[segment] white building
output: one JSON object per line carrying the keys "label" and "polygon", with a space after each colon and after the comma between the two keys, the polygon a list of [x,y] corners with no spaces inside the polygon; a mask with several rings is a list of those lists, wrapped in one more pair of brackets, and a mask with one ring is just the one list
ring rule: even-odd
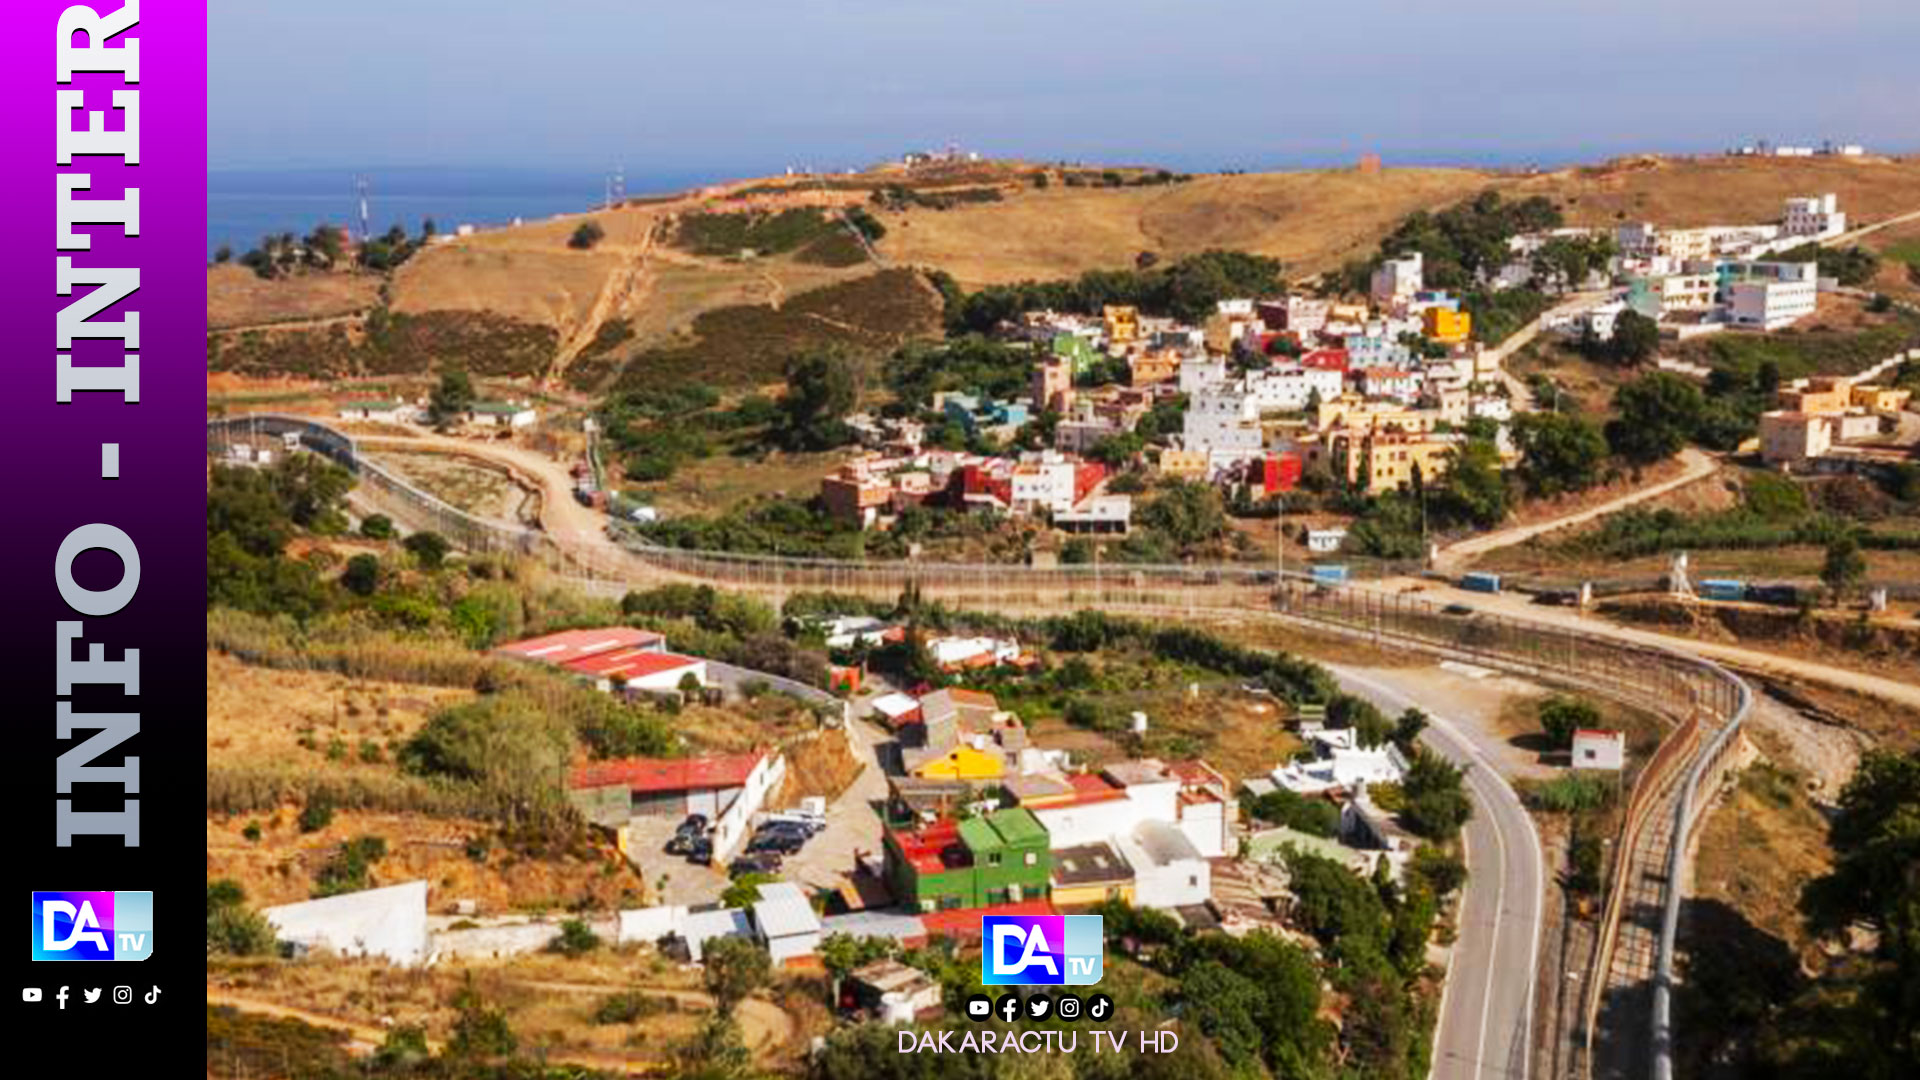
{"label": "white building", "polygon": [[1180,365],[1178,385],[1181,393],[1191,394],[1226,383],[1229,378],[1227,360],[1223,357],[1202,356],[1185,358]]}
{"label": "white building", "polygon": [[1344,390],[1344,376],[1338,369],[1309,368],[1294,364],[1274,366],[1264,371],[1250,373],[1243,382],[1244,392],[1252,402],[1256,413],[1267,411],[1296,411],[1306,408],[1316,392],[1322,400],[1332,400]]}
{"label": "white building", "polygon": [[500,401],[478,401],[471,405],[465,417],[466,422],[473,425],[518,428],[532,426],[537,420],[537,411],[530,404]]}
{"label": "white building", "polygon": [[1123,858],[1133,867],[1135,878],[1134,904],[1141,907],[1172,908],[1206,903],[1211,895],[1210,864],[1184,832],[1165,821],[1147,820],[1113,839]]}
{"label": "white building", "polygon": [[1327,554],[1339,551],[1348,533],[1344,527],[1332,527],[1323,529],[1309,529],[1307,536],[1307,549],[1314,554]]}
{"label": "white building", "polygon": [[1790,197],[1785,202],[1782,229],[1789,236],[1818,239],[1834,236],[1846,231],[1846,214],[1838,210],[1836,193],[1812,197]]}
{"label": "white building", "polygon": [[813,955],[822,938],[822,924],[800,887],[789,881],[778,881],[759,885],[759,899],[751,906],[751,916],[756,935],[766,946],[774,964],[778,965],[789,959]]}
{"label": "white building", "polygon": [[1747,279],[1733,282],[1728,288],[1728,321],[1734,325],[1770,331],[1788,326],[1816,312],[1818,291],[1817,263],[1749,263]]}
{"label": "white building", "polygon": [[1593,730],[1583,729],[1575,731],[1572,748],[1572,765],[1576,768],[1619,770],[1624,767],[1625,747],[1625,732],[1610,730]]}
{"label": "white building", "polygon": [[1250,460],[1262,455],[1264,437],[1258,418],[1258,406],[1239,386],[1229,385],[1202,391],[1191,396],[1183,421],[1183,447],[1188,450],[1206,453],[1215,465]]}
{"label": "white building", "polygon": [[694,963],[701,963],[707,943],[722,937],[736,936],[751,939],[757,938],[749,913],[740,909],[726,908],[713,910],[688,912],[675,929],[686,944],[689,958]]}
{"label": "white building", "polygon": [[1384,261],[1373,273],[1370,283],[1370,295],[1374,302],[1384,307],[1390,307],[1410,300],[1413,294],[1423,290],[1423,255],[1415,252]]}
{"label": "white building", "polygon": [[1301,731],[1316,753],[1313,759],[1291,761],[1275,768],[1269,774],[1275,783],[1296,794],[1311,795],[1337,790],[1356,793],[1375,783],[1399,782],[1406,770],[1406,762],[1397,747],[1389,743],[1374,747],[1360,747],[1355,729],[1331,729],[1303,724]]}
{"label": "white building", "polygon": [[263,909],[261,913],[280,939],[302,949],[323,948],[345,957],[379,956],[403,967],[422,964],[428,957],[427,882],[422,880]]}
{"label": "white building", "polygon": [[1016,640],[985,637],[941,637],[928,640],[927,646],[935,664],[943,668],[967,666],[983,663],[1002,663],[1017,660],[1020,654],[1020,646]]}

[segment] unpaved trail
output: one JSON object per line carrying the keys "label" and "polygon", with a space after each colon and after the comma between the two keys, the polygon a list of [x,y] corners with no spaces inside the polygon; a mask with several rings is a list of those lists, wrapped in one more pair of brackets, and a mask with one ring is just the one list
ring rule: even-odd
{"label": "unpaved trail", "polygon": [[661,228],[661,219],[655,218],[640,244],[625,251],[625,260],[609,273],[589,313],[562,339],[542,386],[559,385],[573,360],[594,341],[602,326],[614,315],[631,313],[653,286],[651,260],[656,240]]}
{"label": "unpaved trail", "polygon": [[1577,511],[1543,522],[1515,526],[1477,535],[1440,548],[1432,568],[1447,574],[1459,569],[1466,558],[1514,545],[1544,534],[1597,519],[1667,493],[1710,475],[1720,467],[1718,460],[1694,447],[1687,447],[1679,454],[1686,467],[1679,475],[1625,494],[1600,505]]}

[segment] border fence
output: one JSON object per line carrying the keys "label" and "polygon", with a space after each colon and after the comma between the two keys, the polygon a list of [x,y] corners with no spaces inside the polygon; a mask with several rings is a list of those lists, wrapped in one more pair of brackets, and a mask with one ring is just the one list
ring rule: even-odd
{"label": "border fence", "polygon": [[[413,529],[436,531],[467,552],[530,556],[564,577],[595,590],[682,581],[725,585],[780,600],[798,591],[824,591],[892,600],[909,586],[934,599],[998,612],[1069,611],[1085,607],[1135,609],[1165,618],[1260,614],[1562,685],[1589,688],[1666,715],[1678,723],[1634,783],[1613,854],[1608,893],[1577,1034],[1572,1075],[1629,1075],[1645,1067],[1656,1080],[1672,1078],[1674,951],[1688,838],[1703,818],[1700,792],[1713,789],[1752,703],[1748,685],[1724,668],[1689,654],[1485,612],[1458,613],[1416,596],[1311,581],[1302,574],[1240,564],[1035,566],[904,561],[874,562],[684,550],[651,545],[619,523],[609,523],[610,535],[563,544],[541,530],[467,514],[360,454],[352,437],[309,417],[262,414],[209,419],[209,454],[222,459],[238,441],[291,441],[334,460],[359,477],[359,496]],[[1649,1024],[1610,1026],[1598,1047],[1602,999],[1610,994],[1644,998]]]}

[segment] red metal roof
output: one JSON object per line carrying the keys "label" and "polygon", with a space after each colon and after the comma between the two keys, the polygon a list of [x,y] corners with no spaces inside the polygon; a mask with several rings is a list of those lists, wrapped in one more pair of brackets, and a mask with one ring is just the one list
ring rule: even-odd
{"label": "red metal roof", "polygon": [[592,763],[574,768],[570,786],[580,789],[622,785],[635,792],[658,792],[684,790],[723,789],[742,786],[764,755],[757,752],[727,755],[709,755],[687,758],[628,758]]}
{"label": "red metal roof", "polygon": [[1349,365],[1349,354],[1344,348],[1327,348],[1310,351],[1298,359],[1301,366],[1346,372]]}
{"label": "red metal roof", "polygon": [[1060,913],[1050,901],[1036,900],[974,908],[963,908],[924,913],[919,916],[929,936],[945,936],[962,939],[977,939],[981,936],[982,916],[1048,916]]}
{"label": "red metal roof", "polygon": [[565,631],[501,645],[497,651],[520,657],[558,665],[614,650],[659,647],[665,642],[660,634],[629,627],[608,627]]}
{"label": "red metal roof", "polygon": [[677,654],[635,649],[587,656],[562,664],[567,670],[597,678],[620,677],[631,680],[693,666],[702,662],[698,659]]}
{"label": "red metal roof", "polygon": [[919,873],[936,873],[970,864],[970,855],[960,840],[957,821],[945,818],[916,829],[893,829],[890,834],[905,860]]}

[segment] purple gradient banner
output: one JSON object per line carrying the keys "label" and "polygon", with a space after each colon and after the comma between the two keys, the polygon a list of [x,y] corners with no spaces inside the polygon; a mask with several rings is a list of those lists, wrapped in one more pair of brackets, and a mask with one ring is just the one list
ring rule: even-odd
{"label": "purple gradient banner", "polygon": [[[151,943],[162,925],[172,933],[136,963],[34,963],[35,942],[15,941],[7,1003],[16,1028],[72,1039],[81,1029],[110,1037],[45,1044],[103,1074],[190,1075],[201,1069],[198,1034],[205,956],[188,926],[205,866],[181,847],[204,835],[204,551],[206,11],[200,2],[95,0],[96,9],[47,0],[16,0],[7,6],[0,76],[6,111],[4,201],[17,221],[0,261],[11,339],[4,438],[10,491],[4,564],[13,574],[1,653],[20,714],[4,767],[10,854],[3,870],[14,896],[152,892]],[[137,47],[137,73],[98,69],[129,66],[124,55],[71,62],[70,82],[61,82],[62,44],[98,53]],[[133,25],[101,42],[61,26],[114,21],[116,11],[134,15]],[[112,218],[117,201],[137,197],[137,233]],[[71,162],[61,165],[60,127],[94,133],[68,140]],[[133,383],[115,371],[137,364],[137,390],[89,388]],[[85,188],[63,195],[63,177],[88,176]],[[131,659],[138,661],[108,670],[83,663]],[[76,91],[78,109],[59,96]]]}

